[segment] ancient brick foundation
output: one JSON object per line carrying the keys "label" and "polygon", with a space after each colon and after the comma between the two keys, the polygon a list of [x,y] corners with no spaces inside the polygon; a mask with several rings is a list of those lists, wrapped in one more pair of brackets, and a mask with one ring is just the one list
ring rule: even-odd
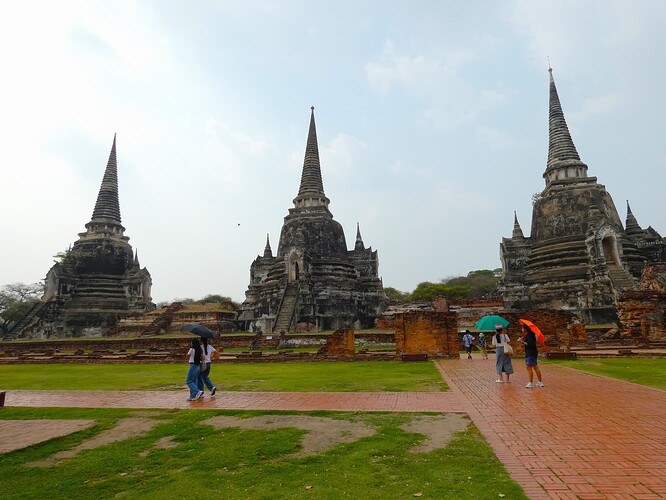
{"label": "ancient brick foundation", "polygon": [[346,328],[337,330],[326,338],[326,345],[319,349],[319,353],[329,355],[340,355],[342,356],[355,354],[355,343],[354,328]]}
{"label": "ancient brick foundation", "polygon": [[454,309],[458,308],[463,309],[477,309],[498,310],[504,308],[504,303],[502,297],[492,297],[490,298],[477,298],[461,299],[449,302],[450,309]]}
{"label": "ancient brick foundation", "polygon": [[666,340],[666,293],[650,290],[634,291],[626,292],[617,304],[618,319],[622,337],[628,338],[640,343],[658,342]]}
{"label": "ancient brick foundation", "polygon": [[394,318],[392,316],[391,318],[387,317],[380,317],[375,321],[376,328],[381,329],[393,329],[395,326]]}
{"label": "ancient brick foundation", "polygon": [[396,314],[394,320],[396,331],[395,335],[396,351],[401,354],[427,354],[432,357],[457,357],[460,347],[457,330],[457,317],[455,312],[417,311]]}
{"label": "ancient brick foundation", "polygon": [[618,321],[621,335],[624,339],[629,339],[640,344],[666,341],[666,263],[646,264],[641,277],[640,290],[625,292],[617,304]]}
{"label": "ancient brick foundation", "polygon": [[437,296],[432,302],[432,306],[434,311],[441,312],[448,312],[450,309],[449,302],[447,298],[443,296]]}
{"label": "ancient brick foundation", "polygon": [[[528,319],[538,326],[545,338],[545,345],[539,347],[539,352],[545,353],[551,350],[569,350],[573,346],[585,343],[585,324],[573,322],[573,314],[567,311],[544,309],[535,309],[520,311],[500,311],[499,314],[511,323],[505,331],[509,336],[516,354],[520,356],[524,355],[524,348],[520,342],[516,342],[522,334],[519,321],[520,318]],[[490,346],[491,337],[487,339]]]}

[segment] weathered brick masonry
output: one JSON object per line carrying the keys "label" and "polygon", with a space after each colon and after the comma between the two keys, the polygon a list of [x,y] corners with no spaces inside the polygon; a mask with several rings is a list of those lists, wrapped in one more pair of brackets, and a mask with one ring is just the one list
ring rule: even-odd
{"label": "weathered brick masonry", "polygon": [[396,314],[394,322],[396,330],[395,337],[397,352],[403,354],[427,354],[433,357],[457,357],[460,346],[458,338],[457,317],[456,312],[416,311]]}
{"label": "weathered brick masonry", "polygon": [[355,343],[354,328],[346,328],[337,330],[326,338],[326,345],[322,347],[319,351],[320,354],[338,355],[355,355]]}

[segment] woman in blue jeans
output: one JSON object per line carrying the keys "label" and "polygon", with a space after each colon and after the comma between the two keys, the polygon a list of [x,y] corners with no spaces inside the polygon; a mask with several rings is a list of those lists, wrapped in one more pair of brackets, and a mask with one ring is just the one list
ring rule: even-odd
{"label": "woman in blue jeans", "polygon": [[198,389],[203,392],[204,384],[208,389],[213,397],[217,391],[215,386],[209,377],[211,368],[211,359],[216,350],[213,346],[208,344],[208,339],[204,337],[202,340],[202,349],[206,368],[200,372],[198,380]]}
{"label": "woman in blue jeans", "polygon": [[203,354],[199,340],[193,339],[191,343],[191,347],[186,355],[189,357],[189,367],[186,379],[186,383],[190,390],[190,396],[187,401],[196,401],[202,397],[203,397],[203,390],[200,390],[198,386],[198,381],[200,373],[200,365],[203,358]]}

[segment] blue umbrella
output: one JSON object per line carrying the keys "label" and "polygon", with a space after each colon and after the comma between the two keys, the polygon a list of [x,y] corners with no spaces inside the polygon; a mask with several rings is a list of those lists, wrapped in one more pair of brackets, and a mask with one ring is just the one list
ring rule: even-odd
{"label": "blue umbrella", "polygon": [[195,323],[191,323],[184,325],[183,329],[195,335],[202,337],[213,339],[215,338],[215,333],[206,327]]}
{"label": "blue umbrella", "polygon": [[498,315],[488,315],[481,318],[474,326],[479,330],[495,330],[499,328],[504,328],[509,325],[509,321],[502,317]]}

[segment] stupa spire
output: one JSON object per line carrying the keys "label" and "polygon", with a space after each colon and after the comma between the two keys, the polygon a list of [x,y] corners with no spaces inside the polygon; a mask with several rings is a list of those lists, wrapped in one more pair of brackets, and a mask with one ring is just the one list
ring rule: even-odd
{"label": "stupa spire", "polygon": [[272,251],[269,240],[269,233],[267,233],[266,245],[265,247],[263,256],[266,257],[273,257],[272,252]]}
{"label": "stupa spire", "polygon": [[361,235],[360,230],[360,225],[357,221],[357,230],[355,246],[355,250],[364,250],[365,248]]}
{"label": "stupa spire", "polygon": [[627,213],[625,227],[625,231],[629,234],[631,234],[642,231],[642,229],[638,223],[636,218],[633,214],[630,207],[628,200],[627,201]]}
{"label": "stupa spire", "polygon": [[547,166],[544,176],[547,186],[553,181],[577,177],[587,177],[587,165],[582,162],[571,137],[564,115],[552,73],[552,68],[549,68],[550,91],[549,104],[549,144]]}
{"label": "stupa spire", "polygon": [[114,134],[113,143],[108,161],[92,216],[91,222],[111,222],[120,225],[121,221],[118,192],[117,164],[116,153],[116,135]]}
{"label": "stupa spire", "polygon": [[524,239],[524,235],[522,231],[522,229],[518,221],[516,211],[514,211],[514,226],[512,236],[513,239],[519,238]]}
{"label": "stupa spire", "polygon": [[326,198],[323,187],[316,129],[314,114],[314,107],[311,107],[311,116],[305,154],[301,180],[298,195],[294,200],[294,203],[297,208],[305,206],[328,206],[329,200]]}

